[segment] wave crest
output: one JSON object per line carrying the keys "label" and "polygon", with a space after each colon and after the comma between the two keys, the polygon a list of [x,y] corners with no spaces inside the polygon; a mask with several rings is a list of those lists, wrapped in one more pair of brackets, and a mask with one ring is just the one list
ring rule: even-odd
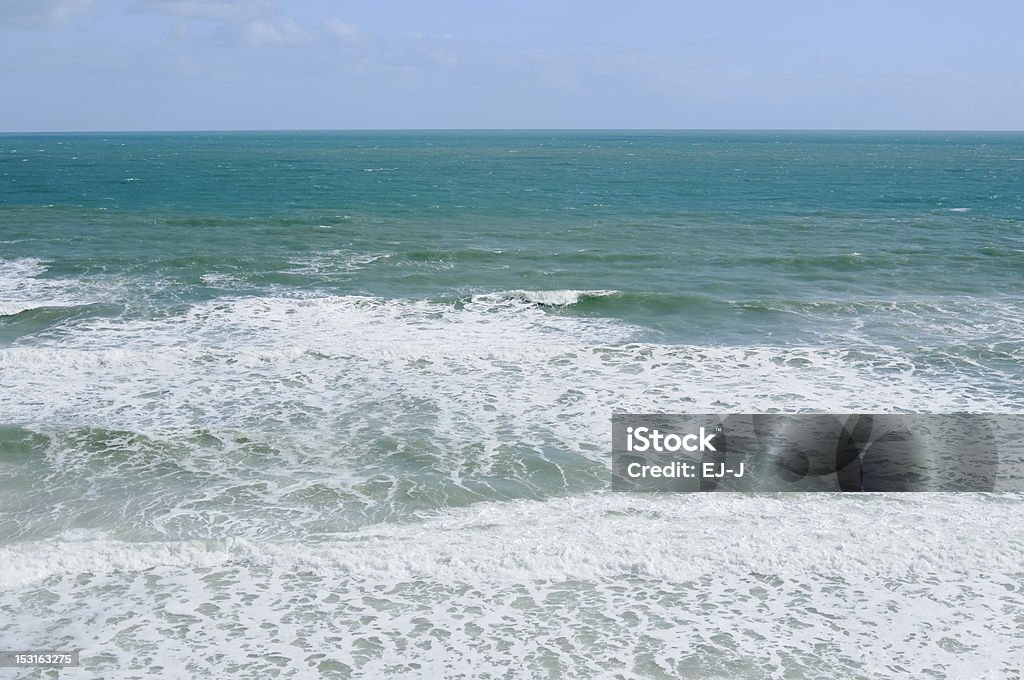
{"label": "wave crest", "polygon": [[541,306],[567,306],[577,304],[581,299],[606,297],[622,294],[617,290],[585,290],[564,289],[560,290],[515,290],[473,295],[472,302],[489,302],[520,301]]}

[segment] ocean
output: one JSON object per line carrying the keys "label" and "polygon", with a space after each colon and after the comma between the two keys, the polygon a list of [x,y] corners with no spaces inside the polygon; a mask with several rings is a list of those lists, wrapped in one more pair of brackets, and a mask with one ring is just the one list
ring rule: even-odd
{"label": "ocean", "polygon": [[[1024,653],[1024,497],[1020,493],[822,494],[629,494],[609,490],[612,413],[1022,413],[1024,407],[1024,134],[1015,132],[362,132],[0,135],[0,650],[81,650],[82,668],[67,677],[494,677],[755,678],[1018,677]],[[52,677],[39,668],[12,677]]]}

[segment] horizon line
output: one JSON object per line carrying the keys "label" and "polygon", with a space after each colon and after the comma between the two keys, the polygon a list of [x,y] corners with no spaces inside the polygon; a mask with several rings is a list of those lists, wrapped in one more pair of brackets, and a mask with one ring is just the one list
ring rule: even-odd
{"label": "horizon line", "polygon": [[346,128],[182,128],[160,129],[155,128],[114,130],[109,129],[55,130],[0,130],[0,135],[58,135],[89,134],[180,134],[191,133],[212,134],[235,133],[281,133],[422,132],[648,132],[747,132],[804,133],[811,132],[834,133],[1022,133],[1024,129],[966,128],[957,129],[953,128],[755,128],[751,127],[727,128],[696,127],[692,128],[620,128],[610,127],[554,128],[499,128],[477,127],[404,128],[392,127],[373,128],[367,127]]}

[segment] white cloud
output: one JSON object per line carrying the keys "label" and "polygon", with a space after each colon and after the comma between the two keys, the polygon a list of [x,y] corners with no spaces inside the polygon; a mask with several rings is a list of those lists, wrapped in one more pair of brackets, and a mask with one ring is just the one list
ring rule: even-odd
{"label": "white cloud", "polygon": [[325,20],[324,25],[328,34],[346,42],[359,42],[367,37],[365,33],[356,25],[347,23],[334,15]]}
{"label": "white cloud", "polygon": [[7,26],[19,28],[33,28],[40,29],[60,27],[65,24],[76,14],[90,10],[94,4],[92,0],[0,0],[0,26]]}
{"label": "white cloud", "polygon": [[204,34],[219,41],[223,45],[241,45],[251,48],[304,45],[313,42],[313,35],[303,29],[293,19],[279,16],[275,4],[269,0],[138,0],[130,7],[134,13],[153,14],[176,18],[178,22],[171,33],[180,40],[195,35],[202,40],[203,32],[193,34],[189,25],[195,22],[207,22],[215,27],[214,32]]}
{"label": "white cloud", "polygon": [[308,44],[312,37],[303,30],[292,20],[287,18],[279,21],[254,20],[247,23],[244,30],[245,43],[251,47],[294,45]]}
{"label": "white cloud", "polygon": [[274,10],[268,0],[137,0],[130,9],[137,13],[166,15],[180,18],[229,23],[251,20],[272,15]]}

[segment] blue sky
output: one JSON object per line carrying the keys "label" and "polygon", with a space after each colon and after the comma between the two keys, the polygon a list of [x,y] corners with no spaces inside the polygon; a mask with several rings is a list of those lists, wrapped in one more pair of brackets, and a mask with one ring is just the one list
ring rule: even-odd
{"label": "blue sky", "polygon": [[1018,0],[972,2],[745,0],[591,2],[563,1],[291,0],[0,0],[0,131],[81,130],[473,128],[1024,129],[1024,4]]}

